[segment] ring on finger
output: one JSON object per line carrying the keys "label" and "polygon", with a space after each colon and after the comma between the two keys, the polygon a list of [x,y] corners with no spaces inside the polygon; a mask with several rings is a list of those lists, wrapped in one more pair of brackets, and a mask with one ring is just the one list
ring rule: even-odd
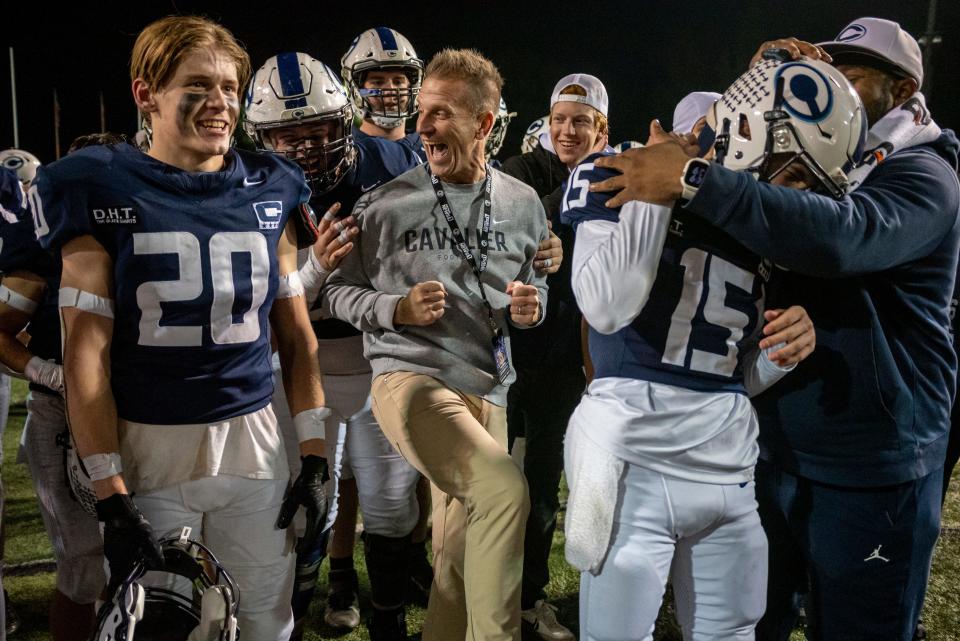
{"label": "ring on finger", "polygon": [[548,268],[553,266],[553,259],[551,258],[547,258],[542,261],[542,265],[544,268]]}

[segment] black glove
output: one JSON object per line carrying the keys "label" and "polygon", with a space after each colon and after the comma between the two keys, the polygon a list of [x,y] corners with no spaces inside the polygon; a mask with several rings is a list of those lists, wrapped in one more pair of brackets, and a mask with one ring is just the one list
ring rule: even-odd
{"label": "black glove", "polygon": [[98,520],[104,522],[104,554],[110,565],[110,579],[109,588],[110,594],[128,576],[137,562],[145,561],[148,567],[160,567],[164,564],[161,548],[149,523],[135,505],[130,495],[117,493],[106,499],[97,501],[96,510]]}
{"label": "black glove", "polygon": [[328,511],[328,501],[323,484],[330,479],[327,459],[314,455],[309,455],[301,458],[302,465],[300,473],[291,487],[287,490],[276,524],[277,528],[284,529],[288,527],[300,506],[306,507],[307,522],[305,534],[299,541],[297,547],[298,554],[311,549],[321,535]]}

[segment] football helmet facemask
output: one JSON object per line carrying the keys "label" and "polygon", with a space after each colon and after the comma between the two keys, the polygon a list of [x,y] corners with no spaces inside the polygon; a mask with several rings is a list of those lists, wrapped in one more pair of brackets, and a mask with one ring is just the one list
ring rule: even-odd
{"label": "football helmet facemask", "polygon": [[731,169],[748,171],[760,180],[770,181],[794,161],[800,161],[811,171],[820,184],[818,188],[836,199],[842,197],[848,185],[847,174],[861,157],[867,130],[865,113],[857,93],[841,73],[825,62],[805,59],[794,61],[785,60],[785,53],[774,49],[730,86],[708,115],[708,125],[716,130],[716,161]]}
{"label": "football helmet facemask", "polygon": [[36,175],[37,170],[41,165],[39,159],[31,153],[24,150],[13,148],[0,151],[0,165],[15,172],[20,182],[24,184],[25,188],[32,182]]}
{"label": "football helmet facemask", "polygon": [[[424,65],[407,38],[395,30],[387,27],[379,27],[366,30],[354,39],[349,49],[341,59],[341,75],[350,93],[354,106],[363,119],[370,119],[375,124],[385,129],[394,129],[404,125],[405,121],[416,112],[416,98],[419,93],[423,77]],[[397,87],[363,88],[369,71],[401,70],[409,82],[408,87]]]}
{"label": "football helmet facemask", "polygon": [[502,147],[506,136],[509,124],[517,114],[516,112],[509,112],[503,98],[501,96],[497,114],[496,114],[492,128],[485,145],[485,154],[488,161],[497,155]]}
{"label": "football helmet facemask", "polygon": [[286,52],[272,57],[255,73],[245,100],[244,128],[259,148],[284,155],[302,168],[314,195],[325,193],[337,185],[355,160],[352,133],[353,110],[343,85],[329,67],[304,53]]}
{"label": "football helmet facemask", "polygon": [[234,641],[238,638],[237,615],[239,603],[239,590],[234,580],[206,546],[189,538],[192,529],[185,527],[179,532],[160,541],[165,563],[163,568],[150,570],[152,574],[163,573],[186,579],[192,588],[190,597],[166,588],[143,585],[139,582],[148,571],[144,563],[138,563],[117,589],[112,598],[100,608],[94,640],[99,641],[190,641],[197,639],[223,641]]}

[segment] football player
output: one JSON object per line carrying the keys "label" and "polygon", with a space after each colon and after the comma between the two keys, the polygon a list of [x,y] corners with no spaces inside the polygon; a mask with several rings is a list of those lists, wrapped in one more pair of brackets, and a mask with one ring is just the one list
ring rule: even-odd
{"label": "football player", "polygon": [[[384,137],[369,136],[354,140],[351,131],[353,110],[342,84],[327,66],[305,54],[289,52],[272,57],[255,73],[245,106],[245,128],[260,148],[283,155],[301,165],[313,190],[311,205],[318,211],[328,212],[320,222],[320,239],[303,262],[300,273],[306,289],[313,327],[321,347],[326,400],[335,417],[327,425],[339,433],[330,435],[327,443],[338,443],[334,477],[354,479],[364,523],[365,558],[371,583],[373,611],[369,627],[372,640],[405,638],[404,597],[410,536],[419,515],[414,489],[419,475],[390,445],[379,428],[370,409],[371,368],[363,355],[362,334],[347,323],[328,317],[320,311],[319,290],[326,276],[352,248],[357,229],[350,212],[360,195],[418,165],[420,160],[408,147]],[[352,560],[357,507],[337,514],[331,557],[330,591],[325,619],[333,627],[354,628],[359,622],[356,576]],[[324,551],[319,547],[299,557],[293,607],[298,623],[306,615]],[[277,392],[278,416],[283,426],[282,396]]]}
{"label": "football player", "polygon": [[[50,607],[50,630],[53,641],[88,639],[92,630],[94,605],[105,583],[101,535],[96,522],[73,497],[64,479],[64,458],[61,446],[68,445],[64,405],[59,313],[57,307],[60,272],[59,261],[45,252],[37,241],[24,193],[22,204],[16,200],[4,207],[4,218],[0,225],[0,270],[3,274],[0,292],[0,361],[17,375],[30,380],[30,393],[27,399],[28,414],[24,427],[23,446],[39,502],[41,516],[56,559],[56,588]],[[30,336],[28,347],[18,340],[17,336],[24,329]],[[72,151],[80,146],[76,141],[70,146]],[[119,138],[109,138],[108,142],[120,142]]]}
{"label": "football player", "polygon": [[[61,254],[63,267],[59,301],[65,329],[64,364],[68,416],[77,448],[99,499],[95,511],[104,525],[104,552],[110,565],[110,586],[119,586],[137,563],[160,564],[162,555],[155,534],[189,525],[231,570],[243,594],[237,619],[246,639],[288,639],[293,623],[290,601],[295,560],[287,527],[300,505],[306,508],[308,524],[301,546],[311,545],[327,512],[323,483],[329,476],[323,440],[325,418],[315,338],[311,329],[296,267],[296,246],[314,242],[316,231],[307,207],[309,192],[301,168],[282,158],[229,148],[250,68],[248,55],[225,28],[205,18],[172,15],[148,25],[137,38],[131,57],[132,97],[153,131],[149,153],[126,145],[88,147],[41,169],[29,194],[38,238],[45,247]],[[287,490],[289,470],[271,403],[270,328],[276,337],[303,465],[295,483]]]}
{"label": "football player", "polygon": [[[405,132],[405,122],[417,112],[416,100],[422,82],[423,65],[408,39],[394,29],[379,27],[369,29],[356,37],[341,60],[341,74],[361,125],[353,129],[353,137],[359,141],[371,136],[399,142],[414,151],[422,163],[427,159],[417,131]],[[426,554],[427,522],[430,506],[430,484],[423,477],[418,486],[418,501],[420,517],[411,539],[409,596],[425,605],[434,574]],[[331,563],[352,568],[353,530],[356,519],[356,497],[355,487],[348,481],[343,484],[339,522],[335,525],[331,545]],[[337,615],[334,602],[328,612],[333,619],[347,620],[348,612]],[[344,595],[335,597],[340,602],[347,601]]]}
{"label": "football player", "polygon": [[406,133],[405,126],[406,120],[416,113],[416,98],[420,89],[424,66],[408,39],[392,28],[379,27],[366,30],[355,38],[341,60],[341,75],[358,115],[363,121],[354,130],[354,137],[359,140],[368,136],[381,137],[400,142],[415,152],[423,162],[425,157],[421,140],[416,132]]}
{"label": "football player", "polygon": [[[581,570],[581,634],[583,639],[650,639],[668,576],[672,576],[678,618],[686,638],[750,638],[765,606],[767,544],[757,511],[753,475],[758,453],[756,416],[748,396],[771,386],[813,350],[813,328],[803,308],[763,309],[776,279],[774,267],[727,235],[682,210],[633,201],[616,210],[605,206],[610,193],[589,192],[589,183],[612,173],[594,166],[600,154],[588,157],[571,175],[564,197],[564,219],[576,226],[577,241],[573,263],[573,288],[590,329],[590,353],[597,374],[570,422],[564,455],[570,489],[567,526],[567,558]],[[716,162],[750,172],[761,181],[802,189],[833,189],[845,183],[844,171],[859,154],[864,128],[861,103],[843,76],[820,61],[788,64],[769,58],[736,81],[716,105],[712,128],[717,131]],[[795,109],[794,87],[813,88],[820,94],[805,94],[810,101],[831,101],[834,110],[821,118],[801,117]],[[684,175],[685,199],[693,195],[707,160],[692,158]],[[624,608],[622,594],[633,595]]]}

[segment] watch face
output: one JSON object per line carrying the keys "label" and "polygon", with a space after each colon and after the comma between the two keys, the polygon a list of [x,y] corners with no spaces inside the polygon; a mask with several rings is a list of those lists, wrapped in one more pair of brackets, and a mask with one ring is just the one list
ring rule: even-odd
{"label": "watch face", "polygon": [[694,188],[699,188],[704,181],[705,175],[709,168],[709,164],[705,162],[694,162],[689,165],[686,174],[684,178],[684,182]]}

